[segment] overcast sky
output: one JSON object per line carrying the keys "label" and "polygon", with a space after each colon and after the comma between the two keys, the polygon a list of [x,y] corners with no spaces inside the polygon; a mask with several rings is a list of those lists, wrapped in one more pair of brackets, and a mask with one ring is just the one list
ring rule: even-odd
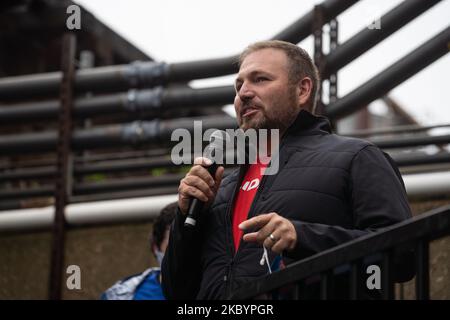
{"label": "overcast sky", "polygon": [[[251,42],[268,39],[309,11],[322,0],[229,0],[225,1],[199,0],[75,0],[98,18],[137,47],[155,59],[170,63],[175,62],[214,58],[236,54]],[[418,18],[348,65],[339,72],[339,96],[345,95],[441,31],[449,25],[450,0],[443,0]],[[450,55],[448,54],[437,61],[393,90],[390,95],[395,99],[422,124],[433,124],[450,123],[450,88],[449,83]],[[403,1],[397,0],[363,0],[339,16],[339,41],[343,42],[369,24],[378,15],[382,15]],[[208,80],[193,81],[191,86],[198,87],[232,84],[235,76],[229,76]],[[299,44],[312,55],[312,39],[310,37]],[[370,107],[374,110],[382,111],[383,106],[379,101]],[[83,29],[83,17],[81,17],[81,26]]]}

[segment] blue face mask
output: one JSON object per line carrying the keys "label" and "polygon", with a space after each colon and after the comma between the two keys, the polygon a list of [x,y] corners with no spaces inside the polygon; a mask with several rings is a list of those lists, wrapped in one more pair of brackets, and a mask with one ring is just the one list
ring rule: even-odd
{"label": "blue face mask", "polygon": [[159,267],[161,267],[162,262],[164,255],[165,254],[157,249],[155,249],[155,253],[154,251],[158,264],[159,264]]}

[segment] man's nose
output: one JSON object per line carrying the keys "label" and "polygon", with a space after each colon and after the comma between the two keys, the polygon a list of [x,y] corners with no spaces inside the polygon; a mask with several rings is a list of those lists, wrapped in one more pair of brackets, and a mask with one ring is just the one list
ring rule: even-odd
{"label": "man's nose", "polygon": [[247,83],[243,83],[239,90],[238,90],[237,94],[239,97],[243,102],[246,101],[251,100],[255,95],[254,91]]}

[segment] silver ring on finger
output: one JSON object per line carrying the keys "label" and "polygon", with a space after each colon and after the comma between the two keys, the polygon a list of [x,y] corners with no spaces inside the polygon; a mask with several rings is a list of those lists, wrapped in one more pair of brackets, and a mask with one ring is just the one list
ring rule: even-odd
{"label": "silver ring on finger", "polygon": [[277,241],[275,237],[274,237],[272,233],[270,235],[269,233],[268,239],[269,237],[271,241],[272,240],[274,242],[276,242]]}

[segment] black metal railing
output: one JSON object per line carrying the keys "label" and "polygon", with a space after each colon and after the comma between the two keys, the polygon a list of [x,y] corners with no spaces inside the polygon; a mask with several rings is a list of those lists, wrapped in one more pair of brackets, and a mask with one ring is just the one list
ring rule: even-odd
{"label": "black metal railing", "polygon": [[[362,277],[363,266],[368,264],[368,260],[377,261],[381,275],[381,287],[378,291],[378,297],[382,299],[395,299],[394,293],[395,283],[412,279],[415,272],[415,283],[416,299],[425,300],[430,298],[429,259],[429,245],[431,241],[450,235],[450,204],[427,212],[410,219],[376,232],[322,252],[292,264],[283,269],[261,278],[247,283],[233,292],[229,299],[249,299],[262,297],[276,299],[283,299],[282,289],[291,288],[291,295],[286,295],[290,299],[303,299],[311,283],[311,279],[315,277],[319,288],[317,299],[324,299],[337,298],[332,292],[337,289],[334,285],[336,277],[342,276],[342,267],[347,270],[348,288],[348,299],[360,299],[366,296],[361,296],[362,281],[366,281],[366,277]],[[409,268],[408,275],[399,276],[400,268]],[[405,255],[400,254],[399,249],[405,254],[409,251],[409,258],[403,259]],[[404,248],[413,248],[408,251]],[[338,299],[344,297],[338,295]]]}

